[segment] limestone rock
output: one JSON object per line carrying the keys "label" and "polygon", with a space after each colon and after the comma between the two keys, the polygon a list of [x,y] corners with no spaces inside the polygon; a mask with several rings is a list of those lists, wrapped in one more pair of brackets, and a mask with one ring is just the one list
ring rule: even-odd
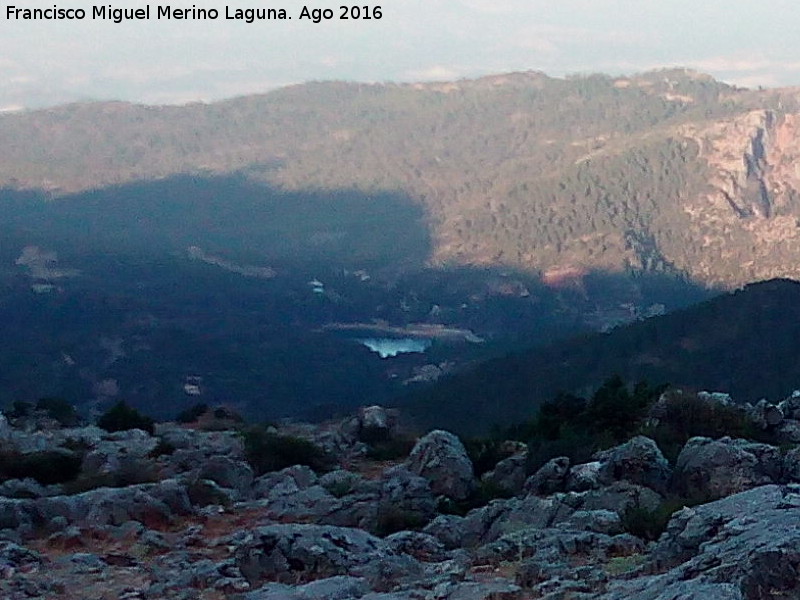
{"label": "limestone rock", "polygon": [[299,586],[293,586],[277,583],[270,583],[257,590],[248,593],[244,596],[244,600],[349,600],[362,597],[370,591],[365,579],[341,575],[315,581]]}
{"label": "limestone rock", "polygon": [[762,399],[749,411],[749,415],[757,427],[763,430],[766,430],[780,425],[784,418],[784,414],[780,407],[770,403],[766,399]]}
{"label": "limestone rock", "polygon": [[463,500],[471,493],[475,486],[475,480],[473,466],[461,441],[451,433],[435,429],[419,440],[412,450],[406,464],[407,468],[412,472],[429,480],[434,493],[446,496],[456,500]]}
{"label": "limestone rock", "polygon": [[308,520],[323,521],[324,517],[342,506],[342,502],[331,494],[327,489],[321,486],[315,473],[306,466],[295,465],[279,471],[265,474],[256,479],[252,493],[266,514],[278,521],[295,521]]}
{"label": "limestone rock", "polygon": [[599,596],[599,600],[620,600],[627,598],[650,600],[717,598],[745,600],[792,597],[798,596],[797,572],[800,567],[800,497],[795,489],[767,485],[736,494],[711,503],[677,512],[653,551],[649,568],[663,573],[638,577],[612,583],[608,593]]}
{"label": "limestone rock", "polygon": [[571,467],[568,473],[565,485],[566,491],[581,492],[593,489],[597,489],[601,485],[600,472],[603,465],[599,460],[594,462],[575,465]]}
{"label": "limestone rock", "polygon": [[235,490],[239,497],[244,497],[249,494],[254,480],[254,474],[252,469],[245,461],[233,459],[227,456],[215,456],[206,460],[199,469],[198,477],[213,481],[222,487]]}
{"label": "limestone rock", "polygon": [[420,567],[411,557],[401,558],[382,540],[358,529],[304,524],[281,524],[257,528],[253,533],[252,539],[240,545],[235,552],[236,565],[250,584],[255,585],[268,581],[287,582],[306,582],[341,575],[363,576],[369,579],[380,576],[399,577]]}
{"label": "limestone rock", "polygon": [[401,531],[388,536],[384,540],[390,549],[397,553],[404,553],[409,555],[422,562],[438,562],[443,561],[448,557],[443,544],[435,537],[427,533],[410,531]]}
{"label": "limestone rock", "polygon": [[768,445],[724,438],[715,441],[708,438],[697,437],[689,440],[677,458],[674,476],[677,491],[689,497],[716,499],[779,480],[783,467],[783,461],[777,448]]}
{"label": "limestone rock", "polygon": [[525,481],[524,490],[526,493],[545,496],[558,492],[564,491],[570,467],[570,461],[568,457],[558,457],[550,460]]}
{"label": "limestone rock", "polygon": [[600,480],[605,483],[622,480],[648,487],[662,494],[666,492],[671,476],[671,470],[667,461],[656,444],[652,439],[642,436],[636,436],[628,442],[597,454],[595,458],[601,462],[599,473]]}
{"label": "limestone rock", "polygon": [[484,482],[488,482],[500,489],[513,494],[518,494],[524,490],[526,479],[526,473],[528,454],[527,446],[522,446],[518,451],[497,463],[494,469],[484,474],[480,479]]}

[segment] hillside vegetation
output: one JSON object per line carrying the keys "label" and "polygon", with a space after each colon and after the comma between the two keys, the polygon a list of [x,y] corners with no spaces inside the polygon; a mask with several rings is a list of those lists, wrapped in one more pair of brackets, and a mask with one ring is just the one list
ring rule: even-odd
{"label": "hillside vegetation", "polygon": [[799,99],[793,90],[753,92],[730,87],[690,71],[673,69],[626,78],[595,76],[554,79],[539,73],[517,73],[449,83],[418,85],[314,83],[210,105],[151,107],[118,103],[76,104],[49,110],[0,116],[0,145],[9,150],[0,168],[0,186],[44,189],[54,196],[121,183],[163,178],[178,174],[228,174],[236,172],[286,190],[355,190],[371,194],[377,203],[397,193],[422,206],[432,245],[427,259],[434,264],[503,265],[551,275],[592,269],[683,273],[703,283],[737,284],[771,277],[800,275],[798,218],[795,125]]}
{"label": "hillside vegetation", "polygon": [[800,363],[796,345],[800,335],[800,283],[786,280],[774,280],[748,286],[742,290],[721,296],[686,309],[617,328],[609,333],[587,335],[548,347],[492,360],[469,372],[443,379],[435,386],[420,391],[403,408],[423,425],[435,425],[472,433],[486,430],[492,425],[510,425],[532,417],[541,405],[560,393],[587,395],[611,375],[618,374],[629,381],[649,381],[652,385],[670,384],[684,388],[728,392],[738,403],[755,402],[765,397],[774,402],[796,389],[800,380]]}

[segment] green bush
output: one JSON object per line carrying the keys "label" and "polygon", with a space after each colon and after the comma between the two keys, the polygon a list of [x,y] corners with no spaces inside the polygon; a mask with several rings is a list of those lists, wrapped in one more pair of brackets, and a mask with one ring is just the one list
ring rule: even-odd
{"label": "green bush", "polygon": [[698,398],[695,394],[684,394],[678,390],[666,395],[662,413],[656,424],[651,424],[642,429],[642,433],[652,438],[670,461],[674,461],[682,448],[691,437],[702,436],[717,438],[725,436],[758,439],[760,435],[742,407],[723,404]]}
{"label": "green bush", "polygon": [[543,404],[534,420],[509,428],[501,437],[525,441],[529,445],[528,472],[532,473],[550,459],[559,456],[567,456],[575,463],[588,461],[593,453],[625,441],[639,432],[647,409],[664,392],[665,386],[651,386],[645,382],[639,382],[630,389],[619,376],[614,376],[603,382],[589,401],[571,394],[560,393],[554,399]]}
{"label": "green bush", "polygon": [[161,456],[167,456],[172,454],[176,451],[176,447],[171,443],[162,439],[160,439],[157,444],[153,449],[148,455],[149,458],[157,458]]}
{"label": "green bush", "polygon": [[359,429],[358,436],[358,440],[366,444],[371,445],[379,444],[387,442],[392,439],[392,434],[390,430],[384,427],[370,426],[364,426]]}
{"label": "green bush", "polygon": [[44,411],[48,417],[55,420],[64,427],[72,427],[77,425],[81,421],[73,405],[64,399],[55,397],[46,397],[38,400],[36,404],[36,409],[40,411]]}
{"label": "green bush", "polygon": [[641,554],[633,554],[626,556],[617,556],[609,559],[605,566],[605,573],[612,577],[618,577],[623,574],[630,573],[642,566],[646,561],[646,556]]}
{"label": "green bush", "polygon": [[30,415],[33,409],[32,403],[20,400],[15,400],[12,404],[11,408],[6,411],[6,415],[11,419],[23,418]]}
{"label": "green bush", "polygon": [[451,514],[461,516],[466,515],[470,510],[487,505],[491,501],[497,499],[506,499],[513,496],[512,492],[489,481],[480,481],[473,491],[466,499],[458,501],[443,497],[439,500],[437,511],[442,514]]}
{"label": "green bush", "polygon": [[12,452],[0,454],[0,480],[32,478],[43,485],[60,484],[74,480],[79,474],[83,457],[80,454],[65,450],[50,450],[27,454],[21,454],[17,452]]}
{"label": "green bush", "polygon": [[711,498],[696,496],[692,497],[678,496],[669,496],[653,511],[637,506],[627,510],[622,519],[622,524],[626,531],[636,536],[649,541],[657,540],[666,528],[673,514],[684,507],[689,507],[699,505],[711,500]]}
{"label": "green bush", "polygon": [[425,521],[421,514],[412,511],[404,510],[394,507],[390,507],[379,512],[377,521],[376,534],[382,537],[387,536],[402,531],[413,530],[417,530],[421,528],[425,525]]}
{"label": "green bush", "polygon": [[377,461],[384,461],[400,459],[408,456],[413,448],[414,444],[414,440],[407,438],[395,438],[369,445],[366,455],[367,458]]}
{"label": "green bush", "polygon": [[302,438],[278,434],[267,430],[259,425],[247,429],[242,432],[247,460],[253,468],[257,475],[279,470],[294,465],[305,465],[316,471],[327,471],[333,466],[334,462],[331,456],[323,450],[311,442]]}
{"label": "green bush", "polygon": [[176,422],[186,424],[195,422],[204,414],[209,410],[209,406],[204,403],[198,403],[180,412],[176,417]]}
{"label": "green bush", "polygon": [[498,439],[486,438],[473,438],[462,441],[473,466],[475,474],[478,477],[491,470],[496,466],[498,462],[508,457],[511,453],[502,449],[503,442]]}
{"label": "green bush", "polygon": [[134,408],[129,406],[123,401],[119,401],[103,415],[97,420],[97,426],[110,432],[123,431],[134,429],[140,429],[151,434],[154,432],[154,420],[140,413]]}
{"label": "green bush", "polygon": [[119,468],[110,473],[98,473],[90,476],[80,475],[65,484],[64,488],[65,494],[76,494],[103,487],[118,488],[147,483],[153,483],[160,480],[157,468],[150,461],[132,458],[128,458],[121,461]]}
{"label": "green bush", "polygon": [[13,402],[11,408],[6,411],[6,415],[11,419],[18,419],[36,416],[36,413],[43,414],[49,418],[54,420],[64,427],[72,427],[80,424],[80,418],[76,410],[72,404],[62,398],[54,397],[45,397],[40,399],[34,404],[25,401],[17,400]]}
{"label": "green bush", "polygon": [[635,536],[649,541],[653,541],[658,539],[665,529],[673,513],[680,507],[670,506],[663,503],[657,509],[652,511],[641,507],[632,507],[627,510],[623,516],[622,521],[622,525],[626,531]]}

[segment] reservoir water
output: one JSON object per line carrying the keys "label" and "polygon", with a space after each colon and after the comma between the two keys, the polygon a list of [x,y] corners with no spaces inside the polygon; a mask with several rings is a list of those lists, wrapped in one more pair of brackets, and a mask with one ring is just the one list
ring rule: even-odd
{"label": "reservoir water", "polygon": [[394,357],[402,353],[424,353],[431,345],[431,340],[422,338],[364,338],[357,341],[379,355],[382,358]]}

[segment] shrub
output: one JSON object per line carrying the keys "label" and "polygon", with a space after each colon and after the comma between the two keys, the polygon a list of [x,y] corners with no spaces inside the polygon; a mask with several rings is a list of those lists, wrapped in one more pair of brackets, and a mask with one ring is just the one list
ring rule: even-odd
{"label": "shrub", "polygon": [[657,540],[666,528],[673,514],[682,508],[694,506],[708,502],[711,498],[696,496],[685,497],[681,496],[672,496],[665,499],[656,509],[651,511],[637,506],[629,508],[623,516],[622,524],[626,531],[636,536],[649,541]]}
{"label": "shrub", "polygon": [[389,507],[379,512],[377,520],[376,531],[377,535],[383,537],[402,531],[413,530],[417,530],[425,525],[425,520],[419,513],[412,511],[404,510],[394,507]]}
{"label": "shrub", "polygon": [[622,525],[626,531],[635,536],[649,541],[653,541],[658,539],[665,529],[673,513],[678,507],[665,505],[663,502],[657,509],[652,511],[641,507],[632,507],[627,510],[623,516],[622,521]]}
{"label": "shrub", "polygon": [[665,395],[661,414],[656,424],[645,427],[642,433],[655,440],[668,460],[674,461],[682,448],[691,437],[702,436],[717,438],[724,436],[751,438],[758,438],[758,433],[744,409],[740,407],[702,399],[693,394],[686,394],[676,391]]}
{"label": "shrub", "polygon": [[46,397],[38,400],[36,404],[36,409],[44,412],[49,418],[53,419],[64,427],[72,427],[78,424],[80,419],[73,405],[64,399],[55,397]]}
{"label": "shrub", "polygon": [[332,495],[337,498],[342,498],[350,494],[354,491],[354,485],[352,481],[346,480],[343,479],[335,482],[326,488],[328,492]]}
{"label": "shrub", "polygon": [[156,467],[149,461],[133,458],[128,458],[121,461],[119,468],[111,472],[88,475],[81,475],[65,484],[64,489],[65,494],[76,494],[102,487],[115,488],[126,487],[146,483],[153,483],[159,481],[159,475]]}
{"label": "shrub", "polygon": [[186,424],[195,422],[210,409],[206,403],[198,403],[180,412],[176,417],[176,422]]}
{"label": "shrub", "polygon": [[302,438],[278,434],[267,430],[263,427],[257,425],[242,432],[247,460],[258,475],[296,465],[305,465],[316,471],[325,471],[330,469],[334,462],[329,454],[311,442]]}
{"label": "shrub", "polygon": [[21,454],[17,452],[12,452],[0,454],[0,476],[1,480],[32,478],[43,485],[59,484],[74,480],[79,474],[82,461],[82,455],[65,450],[49,450],[27,454]]}
{"label": "shrub", "polygon": [[616,577],[636,570],[646,562],[646,556],[641,554],[633,554],[628,556],[621,556],[613,557],[605,564],[605,571],[609,576]]}
{"label": "shrub", "polygon": [[478,477],[494,468],[498,462],[511,455],[511,453],[502,449],[502,442],[496,439],[486,438],[474,438],[468,439],[463,442],[468,455],[473,465],[475,475]]}
{"label": "shrub", "polygon": [[512,492],[490,481],[480,481],[471,494],[465,500],[457,501],[444,497],[440,499],[437,508],[438,512],[444,514],[451,514],[461,516],[466,515],[470,510],[484,506],[494,499],[506,499],[513,496]]}
{"label": "shrub", "polygon": [[629,392],[623,380],[618,376],[614,376],[602,384],[595,393],[586,408],[584,417],[587,425],[595,434],[605,433],[609,435],[617,442],[621,442],[629,438],[639,425],[645,409],[654,400],[662,393],[663,387],[652,388],[644,382],[637,383],[633,389],[633,393]]}
{"label": "shrub", "polygon": [[161,456],[167,456],[172,454],[176,451],[176,447],[171,443],[162,439],[160,439],[157,444],[153,449],[148,455],[149,458],[157,458]]}
{"label": "shrub", "polygon": [[122,431],[134,429],[140,429],[151,434],[154,432],[154,420],[140,413],[134,408],[129,406],[123,401],[119,401],[103,415],[97,420],[97,426],[110,432]]}
{"label": "shrub", "polygon": [[369,446],[366,454],[367,458],[377,461],[383,461],[394,460],[408,456],[413,448],[414,444],[414,440],[407,438],[396,438],[373,444]]}
{"label": "shrub", "polygon": [[8,418],[13,419],[28,417],[31,414],[33,407],[31,403],[20,400],[15,400],[12,404],[11,408],[6,411]]}
{"label": "shrub", "polygon": [[365,443],[368,447],[366,455],[368,459],[379,461],[392,460],[408,456],[414,444],[414,440],[404,436],[398,436],[389,429],[383,427],[369,426],[360,428],[357,438],[360,442]]}
{"label": "shrub", "polygon": [[392,437],[392,432],[388,429],[384,427],[370,426],[363,426],[359,429],[358,436],[358,440],[369,445],[376,445],[391,441]]}

